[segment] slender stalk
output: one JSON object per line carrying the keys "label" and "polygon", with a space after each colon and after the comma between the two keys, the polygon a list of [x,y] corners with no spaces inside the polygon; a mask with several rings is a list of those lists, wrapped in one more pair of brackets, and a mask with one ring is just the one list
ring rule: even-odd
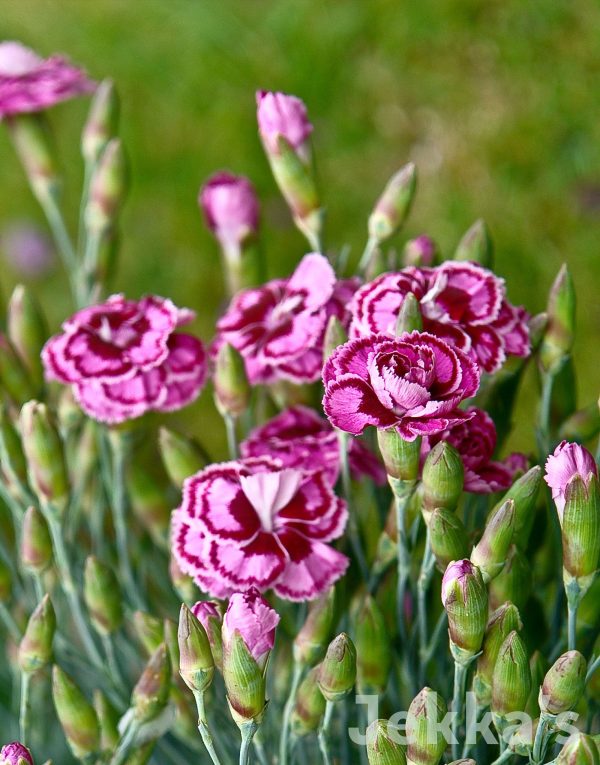
{"label": "slender stalk", "polygon": [[405,601],[410,570],[410,556],[406,531],[406,515],[407,507],[414,489],[414,482],[405,482],[394,489],[397,531],[397,556],[398,576],[396,600],[396,614],[400,636],[404,648],[408,647],[408,634],[405,621]]}
{"label": "slender stalk", "polygon": [[547,735],[547,728],[549,721],[548,716],[543,713],[540,716],[537,728],[532,751],[531,760],[532,765],[537,765],[542,762],[545,754]]}
{"label": "slender stalk", "polygon": [[252,742],[255,734],[258,729],[258,724],[252,720],[251,722],[244,724],[241,729],[242,739],[239,755],[239,765],[249,765],[249,761]]}
{"label": "slender stalk", "polygon": [[318,738],[319,749],[322,757],[323,765],[331,765],[332,762],[329,750],[329,746],[327,736],[332,717],[334,705],[329,699],[327,702],[322,724],[319,729]]}
{"label": "slender stalk", "polygon": [[600,654],[592,659],[588,667],[585,679],[586,684],[589,681],[595,672],[600,666]]}
{"label": "slender stalk", "polygon": [[235,418],[228,414],[224,414],[223,417],[225,425],[226,431],[229,455],[231,460],[237,460],[239,455],[238,449]]}
{"label": "slender stalk", "polygon": [[419,688],[423,685],[425,677],[425,667],[423,660],[427,651],[428,642],[427,613],[426,602],[428,590],[434,573],[435,559],[431,550],[429,528],[427,528],[424,554],[417,584],[417,612],[419,643]]}
{"label": "slender stalk", "polygon": [[369,578],[369,569],[361,541],[359,528],[357,520],[356,513],[352,511],[352,490],[350,470],[348,454],[349,444],[348,434],[338,430],[338,441],[342,487],[342,492],[348,508],[348,532],[353,551],[360,569],[363,581],[368,582]]}
{"label": "slender stalk", "polygon": [[122,765],[126,760],[130,750],[133,745],[139,730],[139,726],[133,721],[126,729],[123,734],[113,757],[110,761],[110,765]]}
{"label": "slender stalk", "polygon": [[102,635],[102,643],[106,657],[109,673],[112,679],[122,692],[125,690],[125,685],[121,679],[119,667],[116,658],[113,641],[111,635]]}
{"label": "slender stalk", "polygon": [[303,668],[301,664],[295,663],[290,691],[284,709],[279,745],[279,765],[287,765],[289,742],[290,721],[297,693],[301,680],[303,672]]}
{"label": "slender stalk", "polygon": [[198,718],[198,729],[205,747],[212,761],[213,765],[221,765],[220,760],[215,749],[213,739],[209,727],[205,709],[204,696],[204,692],[195,692],[194,696],[196,703]]}
{"label": "slender stalk", "polygon": [[29,734],[30,696],[29,692],[31,675],[27,672],[21,671],[21,678],[20,705],[19,721],[20,739],[21,743],[27,746]]}
{"label": "slender stalk", "polygon": [[568,598],[568,650],[571,651],[576,649],[576,630],[577,614],[579,603]]}
{"label": "slender stalk", "polygon": [[378,241],[374,238],[370,237],[367,242],[364,250],[358,265],[358,273],[363,274],[368,266],[372,257],[376,250],[378,246]]}
{"label": "slender stalk", "polygon": [[506,762],[513,756],[513,752],[509,749],[504,750],[500,755],[491,765],[502,765]]}
{"label": "slender stalk", "polygon": [[481,707],[477,701],[476,703],[475,711],[466,732],[465,739],[461,755],[461,759],[467,759],[474,744],[470,743],[472,738],[476,731],[477,724],[480,720],[480,716],[486,707]]}
{"label": "slender stalk", "polygon": [[456,661],[454,663],[454,686],[452,708],[452,732],[453,736],[452,745],[452,756],[455,761],[459,756],[459,731],[462,721],[467,675],[467,667]]}
{"label": "slender stalk", "polygon": [[423,659],[424,666],[426,666],[432,658],[436,651],[445,629],[447,622],[447,613],[444,609],[440,614],[440,615],[434,629],[428,646]]}
{"label": "slender stalk", "polygon": [[538,420],[538,446],[540,454],[540,458],[543,462],[549,453],[551,444],[551,408],[552,396],[555,374],[550,372],[547,372],[542,375],[542,389]]}
{"label": "slender stalk", "polygon": [[269,765],[267,757],[260,732],[258,731],[253,740],[254,750],[259,762],[259,765]]}
{"label": "slender stalk", "polygon": [[43,599],[45,592],[43,582],[40,574],[35,573],[33,577],[34,588],[36,599],[38,603]]}

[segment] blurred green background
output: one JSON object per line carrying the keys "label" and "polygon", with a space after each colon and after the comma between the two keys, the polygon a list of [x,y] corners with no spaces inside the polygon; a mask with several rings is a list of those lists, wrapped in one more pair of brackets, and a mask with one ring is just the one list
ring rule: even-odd
{"label": "blurred green background", "polygon": [[[418,197],[403,237],[428,232],[449,253],[465,230],[479,216],[488,222],[496,247],[496,271],[507,279],[510,298],[534,311],[542,310],[549,285],[563,260],[571,265],[578,293],[579,335],[576,348],[581,405],[598,396],[598,345],[600,341],[599,263],[600,221],[600,118],[597,89],[600,66],[600,6],[592,0],[521,1],[427,0],[411,3],[392,0],[145,0],[3,0],[0,37],[19,39],[44,54],[62,51],[87,68],[94,78],[114,77],[122,98],[122,134],[132,162],[132,189],[123,220],[122,260],[114,287],[134,297],[151,290],[198,310],[197,332],[209,341],[223,295],[217,248],[198,215],[196,197],[199,186],[215,169],[226,168],[251,176],[263,201],[264,247],[270,275],[288,274],[305,250],[271,178],[256,132],[254,94],[256,88],[280,89],[303,97],[315,126],[315,149],[329,216],[328,241],[336,247],[347,242],[356,258],[364,245],[366,215],[389,175],[408,160],[415,160],[420,174]],[[75,223],[81,170],[76,144],[87,104],[81,101],[58,106],[51,115],[66,172],[69,218]],[[5,132],[0,130],[0,229],[19,217],[43,221],[26,186]],[[63,275],[59,271],[35,284],[55,328],[71,310]],[[212,443],[221,429],[206,391],[195,406],[178,417],[189,431],[191,414],[197,435]],[[532,446],[531,392],[525,395],[517,443]],[[6,294],[18,276],[4,268],[3,290]]]}

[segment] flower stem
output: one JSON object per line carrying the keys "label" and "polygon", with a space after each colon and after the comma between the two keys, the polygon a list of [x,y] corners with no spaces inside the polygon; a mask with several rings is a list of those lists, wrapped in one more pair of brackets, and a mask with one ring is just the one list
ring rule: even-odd
{"label": "flower stem", "polygon": [[459,745],[458,736],[463,714],[463,707],[466,687],[467,671],[467,667],[459,662],[454,661],[454,687],[452,707],[452,732],[453,736],[452,745],[452,756],[454,760],[459,759]]}
{"label": "flower stem", "polygon": [[500,755],[491,765],[502,765],[506,762],[513,756],[513,752],[509,749],[504,750]]}
{"label": "flower stem", "polygon": [[123,734],[116,750],[110,762],[110,765],[121,765],[125,762],[139,730],[138,725],[133,721],[125,730]]}
{"label": "flower stem", "polygon": [[376,250],[378,246],[378,242],[374,237],[370,237],[367,242],[364,250],[358,265],[358,273],[363,274],[368,266],[370,262],[372,257]]}
{"label": "flower stem", "polygon": [[318,733],[318,739],[319,749],[322,757],[323,765],[331,765],[331,759],[327,737],[328,731],[331,721],[334,706],[333,702],[328,700],[326,706],[324,717]]}
{"label": "flower stem", "polygon": [[302,676],[303,668],[301,664],[296,662],[294,666],[292,681],[290,691],[284,709],[279,745],[279,765],[287,765],[289,735],[291,714],[293,710],[295,700]]}
{"label": "flower stem", "polygon": [[196,703],[198,718],[198,729],[205,747],[212,761],[213,765],[221,765],[220,761],[215,749],[213,739],[209,727],[205,709],[204,696],[204,692],[195,692],[194,696]]}
{"label": "flower stem", "polygon": [[586,675],[585,679],[586,683],[589,681],[595,672],[600,666],[600,654],[592,659],[589,664]]}
{"label": "flower stem", "polygon": [[254,721],[250,721],[242,726],[241,731],[242,737],[242,741],[239,754],[239,765],[249,765],[249,760],[252,742],[253,737],[258,729],[258,724]]}
{"label": "flower stem", "polygon": [[423,685],[425,677],[425,665],[422,661],[426,655],[428,643],[427,614],[426,603],[427,593],[434,573],[435,559],[431,550],[429,528],[427,528],[424,554],[420,572],[417,584],[417,611],[419,642],[419,688]]}
{"label": "flower stem", "polygon": [[545,754],[547,734],[547,728],[549,721],[548,716],[543,713],[540,716],[537,727],[531,757],[531,762],[533,765],[537,765],[542,762]]}
{"label": "flower stem", "polygon": [[392,486],[395,500],[397,532],[397,556],[398,576],[396,602],[396,611],[398,626],[402,643],[404,648],[408,648],[408,634],[405,619],[405,601],[410,570],[410,556],[406,531],[406,515],[407,507],[414,489],[414,481],[398,481]]}
{"label": "flower stem", "polygon": [[348,532],[353,551],[360,569],[363,581],[368,582],[369,578],[369,569],[361,541],[356,513],[352,511],[352,488],[348,454],[349,444],[348,434],[338,430],[338,440],[341,478],[342,484],[342,492],[348,508]]}
{"label": "flower stem", "polygon": [[23,745],[27,746],[30,706],[30,697],[29,693],[31,676],[30,673],[22,671],[21,676],[20,707],[19,722],[20,736],[20,740]]}
{"label": "flower stem", "polygon": [[239,455],[238,450],[236,428],[236,423],[235,418],[226,413],[223,415],[226,431],[229,455],[231,460],[237,460]]}

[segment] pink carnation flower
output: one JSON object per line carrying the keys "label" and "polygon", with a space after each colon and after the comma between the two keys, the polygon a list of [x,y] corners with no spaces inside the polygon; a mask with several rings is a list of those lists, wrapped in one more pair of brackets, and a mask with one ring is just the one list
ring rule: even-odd
{"label": "pink carnation flower", "polygon": [[267,456],[212,465],[184,481],[182,505],[173,513],[172,542],[174,553],[182,570],[193,577],[198,585],[214,597],[227,598],[234,592],[256,586],[261,592],[271,588],[282,598],[297,601],[315,598],[344,574],[348,564],[347,558],[326,543],[342,536],[347,520],[347,510],[344,502],[335,496],[324,473],[282,467],[280,463]]}
{"label": "pink carnation flower", "polygon": [[337,281],[332,267],[321,254],[306,254],[290,278],[273,280],[258,288],[245,290],[235,296],[225,314],[217,323],[218,332],[213,349],[226,341],[244,356],[249,381],[253,383],[268,383],[283,379],[298,383],[313,382],[319,378],[323,361],[323,340],[329,318],[334,314],[347,326],[349,319],[347,305],[358,285],[356,278]]}
{"label": "pink carnation flower", "polygon": [[483,494],[506,489],[511,485],[517,472],[524,472],[527,468],[527,458],[523,454],[513,453],[503,461],[492,460],[496,446],[496,429],[492,418],[484,411],[476,407],[470,407],[464,411],[472,416],[469,420],[430,438],[423,439],[421,451],[423,459],[439,441],[446,441],[456,448],[462,459],[464,467],[464,487],[466,491]]}
{"label": "pink carnation flower", "polygon": [[256,588],[252,587],[242,593],[235,593],[231,596],[228,607],[223,620],[222,632],[224,652],[228,650],[234,632],[238,632],[257,663],[264,668],[268,656],[274,645],[276,628],[280,620],[280,616],[267,602]]}
{"label": "pink carnation flower", "polygon": [[408,267],[399,272],[383,274],[372,282],[363,286],[356,292],[351,308],[353,318],[350,329],[350,337],[360,337],[376,332],[394,336],[398,312],[407,293],[412,292],[419,301],[423,319],[424,330],[446,340],[472,356],[484,371],[492,373],[500,368],[508,355],[527,356],[530,351],[527,312],[521,307],[512,306],[506,299],[504,281],[488,270],[474,263],[449,261],[436,268],[422,268]]}
{"label": "pink carnation flower", "polygon": [[0,765],[34,765],[30,751],[23,745],[19,742],[14,742],[4,745],[0,751]]}
{"label": "pink carnation flower", "polygon": [[382,335],[373,335],[348,342],[336,349],[325,365],[323,375],[325,390],[323,405],[327,415],[334,426],[355,435],[361,434],[369,424],[381,429],[396,428],[401,437],[410,442],[420,436],[431,436],[466,421],[472,416],[457,408],[461,401],[474,395],[479,385],[479,372],[477,366],[466,354],[429,333],[412,332],[394,340]]}
{"label": "pink carnation flower", "polygon": [[592,476],[598,477],[598,469],[593,456],[586,448],[576,443],[562,441],[556,448],[553,454],[548,457],[546,462],[545,479],[552,492],[552,496],[561,520],[565,504],[565,492],[570,481],[576,476],[581,477],[587,486]]}
{"label": "pink carnation flower", "polygon": [[466,597],[468,580],[476,574],[476,567],[467,559],[457,561],[453,561],[449,563],[443,575],[441,589],[441,597],[444,608],[451,604],[453,596],[452,593],[454,584],[458,583],[462,590],[464,596]]}
{"label": "pink carnation flower", "polygon": [[192,606],[191,611],[201,623],[206,630],[208,629],[208,620],[211,618],[221,621],[222,615],[219,608],[219,604],[213,601],[199,601]]}
{"label": "pink carnation flower", "polygon": [[294,96],[278,92],[258,91],[256,95],[257,107],[257,117],[260,135],[268,152],[272,154],[279,154],[278,138],[283,137],[293,149],[305,154],[305,144],[313,129],[312,125],[308,119],[306,107],[302,100]]}
{"label": "pink carnation flower", "polygon": [[60,102],[93,91],[95,86],[82,70],[70,64],[66,58],[59,56],[44,59],[28,48],[17,42],[8,41],[0,43],[0,119],[22,113],[39,112]]}
{"label": "pink carnation flower", "polygon": [[[320,416],[313,410],[303,406],[294,406],[282,412],[263,425],[254,429],[240,445],[242,457],[256,457],[266,455],[279,459],[284,466],[309,470],[323,470],[333,486],[338,479],[340,468],[338,437],[328,421]],[[349,447],[349,461],[352,472],[357,479],[364,475],[382,486],[386,481],[385,470],[375,455],[359,440],[353,438]]]}
{"label": "pink carnation flower", "polygon": [[63,333],[53,336],[45,345],[42,356],[47,378],[72,385],[75,397],[84,411],[97,420],[113,424],[140,416],[150,410],[170,411],[183,407],[196,398],[205,381],[207,372],[206,354],[202,343],[192,335],[175,332],[176,328],[192,319],[194,314],[186,309],[178,309],[170,300],[154,296],[145,297],[138,301],[127,300],[121,295],[113,295],[106,302],[80,310],[63,324]]}
{"label": "pink carnation flower", "polygon": [[208,227],[213,232],[224,248],[238,245],[257,231],[259,219],[259,205],[253,185],[246,177],[233,175],[227,172],[219,172],[212,176],[203,187],[200,194],[199,202],[204,213]]}

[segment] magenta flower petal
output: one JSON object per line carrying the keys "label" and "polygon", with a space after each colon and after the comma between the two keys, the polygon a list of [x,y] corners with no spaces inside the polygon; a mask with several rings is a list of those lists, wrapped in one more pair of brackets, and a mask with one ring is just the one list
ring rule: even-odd
{"label": "magenta flower petal", "polygon": [[3,765],[18,765],[22,761],[34,765],[32,755],[28,748],[19,742],[15,741],[6,745],[4,745],[0,751],[0,763]]}
{"label": "magenta flower petal", "polygon": [[210,547],[209,558],[210,570],[236,590],[246,590],[251,587],[255,587],[264,592],[273,585],[284,571],[287,564],[286,556],[279,543],[277,536],[263,532],[258,532],[252,541],[242,547],[237,544],[219,544],[213,540]]}
{"label": "magenta flower petal", "polygon": [[302,148],[314,128],[308,119],[306,107],[302,101],[295,96],[276,92],[258,91],[256,95],[257,107],[257,117],[260,134],[269,152],[275,154],[279,154],[278,137],[284,137],[293,149],[298,149]]}
{"label": "magenta flower petal", "polygon": [[219,172],[212,176],[203,187],[198,200],[206,219],[207,225],[221,243],[224,248],[239,245],[250,236],[257,232],[259,220],[259,206],[255,191],[251,182],[243,176],[236,176],[227,172]]}
{"label": "magenta flower petal", "polygon": [[545,480],[552,491],[552,495],[560,518],[565,506],[565,492],[568,484],[576,474],[582,478],[587,485],[591,475],[598,476],[598,468],[592,454],[584,447],[576,443],[562,441],[546,461]]}
{"label": "magenta flower petal", "polygon": [[370,425],[384,429],[390,427],[398,422],[398,417],[383,406],[368,383],[353,375],[347,375],[331,383],[327,388],[323,402],[323,409],[333,425],[338,428],[354,435],[359,435]]}
{"label": "magenta flower petal", "polygon": [[255,588],[251,589],[243,593],[236,593],[231,596],[227,610],[223,619],[223,639],[224,647],[227,647],[234,632],[238,631],[255,660],[260,663],[263,658],[273,648],[275,640],[275,631],[280,619],[276,611],[269,605]]}

